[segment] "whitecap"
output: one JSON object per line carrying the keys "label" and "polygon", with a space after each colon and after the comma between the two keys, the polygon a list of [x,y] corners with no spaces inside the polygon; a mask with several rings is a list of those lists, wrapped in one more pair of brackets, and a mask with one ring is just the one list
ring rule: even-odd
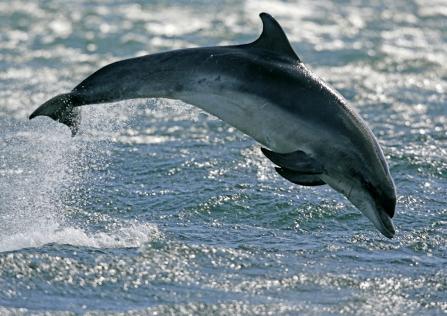
{"label": "whitecap", "polygon": [[161,233],[158,229],[156,225],[149,223],[128,223],[112,231],[103,231],[91,233],[85,231],[81,228],[71,227],[65,227],[55,224],[49,227],[39,227],[33,230],[14,234],[9,236],[2,236],[0,243],[0,252],[11,251],[26,248],[37,248],[51,243],[62,244],[85,247],[102,248],[128,248],[139,247],[145,243],[161,237]]}

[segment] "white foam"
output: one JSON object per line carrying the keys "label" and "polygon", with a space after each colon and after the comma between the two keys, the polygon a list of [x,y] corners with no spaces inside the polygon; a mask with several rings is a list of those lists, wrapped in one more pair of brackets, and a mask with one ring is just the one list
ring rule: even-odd
{"label": "white foam", "polygon": [[61,227],[57,224],[44,228],[40,227],[35,230],[30,230],[24,233],[19,233],[8,236],[0,236],[0,252],[16,250],[26,248],[36,248],[50,243],[65,244],[76,246],[92,247],[97,248],[126,248],[139,247],[145,243],[162,236],[156,225],[148,223],[132,223],[124,226],[120,227],[113,231],[106,231],[102,232],[88,233],[79,228],[69,227]]}

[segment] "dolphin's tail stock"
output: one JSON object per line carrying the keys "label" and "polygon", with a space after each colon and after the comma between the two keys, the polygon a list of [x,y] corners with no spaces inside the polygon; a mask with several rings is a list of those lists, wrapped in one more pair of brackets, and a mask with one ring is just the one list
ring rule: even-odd
{"label": "dolphin's tail stock", "polygon": [[72,94],[68,93],[66,94],[61,94],[54,97],[49,100],[36,109],[30,116],[29,119],[32,119],[37,116],[47,116],[68,126],[71,130],[72,136],[75,136],[79,129],[81,118],[81,112],[80,107],[76,103],[75,98]]}

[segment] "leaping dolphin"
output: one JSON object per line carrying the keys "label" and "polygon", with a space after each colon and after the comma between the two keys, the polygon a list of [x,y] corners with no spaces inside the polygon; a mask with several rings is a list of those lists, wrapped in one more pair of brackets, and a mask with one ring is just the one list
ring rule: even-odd
{"label": "leaping dolphin", "polygon": [[382,151],[375,137],[364,121],[338,92],[306,68],[292,48],[283,30],[276,20],[266,13],[260,13],[264,29],[258,39],[249,44],[185,49],[171,51],[118,61],[101,68],[83,81],[70,92],[56,96],[43,104],[31,114],[30,119],[43,114],[70,127],[73,135],[78,131],[80,120],[80,106],[140,98],[162,98],[177,99],[196,106],[228,123],[270,149],[262,148],[264,155],[277,165],[276,170],[282,177],[298,185],[313,186],[327,184],[342,194],[367,217],[382,234],[391,239],[395,233],[393,222],[396,200],[395,187]]}

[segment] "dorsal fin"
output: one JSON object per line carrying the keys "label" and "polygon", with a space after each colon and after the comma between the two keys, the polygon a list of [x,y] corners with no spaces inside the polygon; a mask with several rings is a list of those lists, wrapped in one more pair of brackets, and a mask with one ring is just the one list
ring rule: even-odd
{"label": "dorsal fin", "polygon": [[277,53],[294,59],[300,62],[299,58],[292,48],[288,39],[282,28],[278,22],[270,15],[264,12],[260,14],[263,25],[263,30],[261,34],[257,40],[247,45],[249,46],[259,48]]}

